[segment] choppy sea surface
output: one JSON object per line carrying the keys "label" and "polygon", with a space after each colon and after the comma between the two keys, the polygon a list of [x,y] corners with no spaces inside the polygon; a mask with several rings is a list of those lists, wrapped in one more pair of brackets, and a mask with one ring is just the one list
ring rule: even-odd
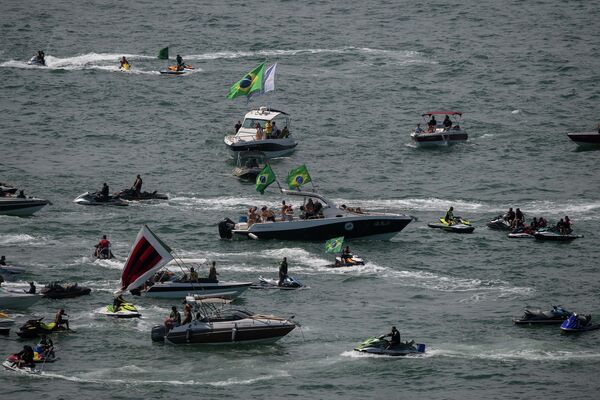
{"label": "choppy sea surface", "polygon": [[[77,333],[55,337],[59,359],[39,377],[19,376],[0,370],[2,397],[11,398],[280,398],[414,398],[447,399],[581,397],[599,390],[600,332],[566,337],[555,327],[519,328],[510,321],[527,306],[547,308],[554,304],[597,316],[600,311],[598,279],[599,151],[578,151],[566,132],[593,130],[600,117],[600,10],[595,3],[583,1],[479,1],[457,2],[358,1],[164,2],[148,0],[133,2],[104,1],[2,2],[0,8],[0,179],[54,203],[29,218],[0,216],[0,253],[28,271],[8,285],[26,286],[26,282],[76,281],[93,289],[91,296],[65,301],[43,300],[27,312],[13,314],[20,324],[33,314],[49,318],[64,306]],[[292,157],[273,160],[272,167],[282,178],[292,168],[305,162],[320,191],[331,199],[369,210],[411,214],[417,218],[390,242],[353,241],[350,246],[368,261],[365,266],[331,271],[322,243],[222,241],[215,225],[224,216],[234,217],[251,205],[278,205],[281,199],[273,187],[263,196],[231,175],[233,166],[222,140],[249,108],[261,105],[285,110],[293,116],[292,129],[300,143]],[[253,281],[260,275],[275,276],[279,259],[289,257],[291,273],[311,288],[297,292],[247,291],[241,305],[255,311],[294,316],[303,325],[274,345],[200,347],[153,344],[150,339],[150,327],[163,321],[173,302],[136,298],[144,317],[131,322],[102,319],[96,311],[110,302],[131,244],[142,224],[147,224],[182,257],[216,262],[223,280]],[[504,233],[486,229],[485,222],[509,207],[520,207],[529,219],[538,215],[554,221],[568,214],[583,238],[568,244],[507,239]],[[456,110],[464,112],[462,124],[471,136],[467,144],[428,150],[413,147],[408,136],[425,111]],[[84,207],[71,202],[80,193],[97,189],[106,181],[114,191],[130,186],[139,172],[147,189],[168,192],[170,201],[118,208]],[[359,355],[351,349],[367,337],[386,333],[394,323],[407,339],[428,344],[425,357],[399,359]],[[278,62],[275,93],[250,101],[224,99],[230,85],[261,61]],[[473,235],[452,235],[426,227],[450,206],[477,225]],[[167,62],[155,59],[159,49],[166,46],[196,68],[194,73],[178,78],[158,74]],[[101,234],[109,234],[117,260],[94,262],[90,253]],[[26,345],[13,334],[0,340],[0,358]],[[48,68],[29,67],[25,62],[40,48],[46,51]],[[118,58],[126,54],[134,68],[129,74],[118,71]]]}

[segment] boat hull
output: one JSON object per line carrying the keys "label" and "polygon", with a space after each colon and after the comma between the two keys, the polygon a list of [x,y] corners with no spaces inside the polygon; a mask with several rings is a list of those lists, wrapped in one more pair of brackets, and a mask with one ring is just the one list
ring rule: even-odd
{"label": "boat hull", "polygon": [[47,200],[41,199],[30,199],[8,198],[2,198],[0,201],[0,215],[19,216],[29,216],[33,214],[41,209],[49,203]]}
{"label": "boat hull", "polygon": [[283,240],[316,241],[323,241],[336,237],[343,236],[347,239],[360,238],[375,240],[388,240],[404,229],[412,219],[405,216],[368,216],[362,217],[328,218],[303,220],[291,222],[279,222],[254,224],[248,229],[236,229],[232,231],[235,235],[248,237],[250,233],[262,240],[274,239]]}
{"label": "boat hull", "polygon": [[600,146],[600,132],[576,132],[572,133],[567,133],[568,137],[579,146]]}
{"label": "boat hull", "polygon": [[411,138],[416,145],[420,147],[426,147],[445,146],[464,142],[468,140],[468,135],[466,131],[458,130],[460,131],[454,131],[450,130],[452,131],[429,133],[418,133],[414,132],[411,134]]}
{"label": "boat hull", "polygon": [[188,283],[167,282],[163,283],[157,283],[141,293],[145,296],[153,298],[178,299],[185,298],[186,296],[191,295],[202,297],[217,297],[233,299],[239,296],[253,284],[251,283],[234,283],[230,284],[224,283]]}
{"label": "boat hull", "polygon": [[29,294],[23,293],[4,292],[0,292],[0,309],[25,309],[30,307],[41,299],[40,295]]}
{"label": "boat hull", "polygon": [[296,150],[297,142],[291,138],[277,139],[253,140],[249,141],[241,140],[235,140],[233,136],[227,136],[225,139],[225,143],[232,157],[236,158],[239,152],[258,151],[264,153],[265,157],[270,158],[281,157],[290,154]]}
{"label": "boat hull", "polygon": [[194,329],[194,328],[178,331],[175,329],[168,333],[164,339],[173,344],[184,344],[188,343],[195,344],[215,344],[238,343],[272,343],[277,341],[286,335],[294,329],[295,325],[291,324],[269,325],[262,324],[259,326],[216,329]]}

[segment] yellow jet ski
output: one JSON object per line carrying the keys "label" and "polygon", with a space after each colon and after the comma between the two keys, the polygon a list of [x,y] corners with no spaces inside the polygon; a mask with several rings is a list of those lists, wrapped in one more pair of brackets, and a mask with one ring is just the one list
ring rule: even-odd
{"label": "yellow jet ski", "polygon": [[129,63],[124,63],[124,64],[120,66],[120,70],[126,72],[124,71],[129,71],[131,67]]}
{"label": "yellow jet ski", "polygon": [[439,218],[439,222],[429,223],[428,226],[432,228],[437,228],[445,230],[450,232],[461,233],[472,233],[475,229],[468,220],[464,219],[460,217],[455,217],[452,221],[448,222],[443,218]]}

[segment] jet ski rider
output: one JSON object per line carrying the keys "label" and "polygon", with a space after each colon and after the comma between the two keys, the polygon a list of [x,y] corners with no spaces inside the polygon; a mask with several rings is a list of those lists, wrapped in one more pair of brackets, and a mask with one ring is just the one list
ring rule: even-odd
{"label": "jet ski rider", "polygon": [[36,57],[37,60],[40,64],[45,66],[46,65],[45,60],[45,55],[44,51],[40,50],[39,50]]}
{"label": "jet ski rider", "polygon": [[177,67],[177,71],[181,71],[184,70],[185,66],[185,65],[181,56],[178,54],[176,57]]}
{"label": "jet ski rider", "polygon": [[67,317],[67,314],[66,314],[64,309],[61,309],[56,313],[54,323],[55,321],[56,328],[60,328],[63,326],[65,326],[67,330],[70,330],[69,325],[69,323],[67,319],[62,317]]}
{"label": "jet ski rider", "polygon": [[131,189],[135,191],[136,195],[138,195],[139,196],[141,194],[141,190],[143,182],[141,176],[138,174],[134,183]]}
{"label": "jet ski rider", "polygon": [[279,277],[278,286],[282,286],[285,280],[288,276],[288,268],[287,259],[288,258],[284,257],[280,264],[279,269]]}
{"label": "jet ski rider", "polygon": [[96,257],[99,258],[101,257],[103,253],[106,253],[106,257],[110,257],[110,243],[107,239],[106,235],[103,235],[102,238],[96,246]]}
{"label": "jet ski rider", "polygon": [[120,58],[120,68],[126,68],[126,66],[129,67],[130,65],[129,61],[127,60],[125,56],[122,56],[121,60]]}
{"label": "jet ski rider", "polygon": [[122,305],[123,304],[126,302],[122,295],[120,294],[114,298],[113,305],[113,312],[118,312]]}
{"label": "jet ski rider", "polygon": [[18,360],[16,364],[18,368],[28,367],[34,369],[35,368],[34,357],[34,352],[31,346],[25,344],[22,351],[16,354]]}
{"label": "jet ski rider", "polygon": [[449,224],[447,225],[451,225],[455,222],[453,212],[453,207],[451,206],[446,213],[444,220]]}
{"label": "jet ski rider", "polygon": [[103,183],[103,185],[100,193],[101,195],[101,201],[108,201],[109,197],[109,185],[108,187],[107,183]]}
{"label": "jet ski rider", "polygon": [[344,263],[348,264],[352,264],[354,263],[352,259],[353,257],[353,256],[349,248],[349,246],[346,246],[343,251],[341,255],[341,258]]}
{"label": "jet ski rider", "polygon": [[382,336],[385,337],[390,337],[390,345],[386,348],[392,348],[400,344],[401,342],[401,338],[400,333],[395,326],[392,326],[392,330],[389,334]]}

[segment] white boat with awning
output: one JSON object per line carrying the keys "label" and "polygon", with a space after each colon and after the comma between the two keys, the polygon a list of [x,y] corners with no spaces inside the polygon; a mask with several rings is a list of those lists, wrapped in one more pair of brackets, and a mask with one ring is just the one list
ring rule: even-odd
{"label": "white boat with awning", "polygon": [[[285,112],[264,107],[260,107],[247,113],[240,127],[235,135],[229,135],[224,138],[225,143],[233,157],[236,158],[238,152],[255,151],[263,152],[267,158],[279,157],[287,155],[293,152],[297,146],[297,142],[290,133],[291,123],[290,115]],[[267,122],[275,126],[269,137],[264,130]],[[263,131],[263,136],[259,137],[257,134],[257,123]]]}

